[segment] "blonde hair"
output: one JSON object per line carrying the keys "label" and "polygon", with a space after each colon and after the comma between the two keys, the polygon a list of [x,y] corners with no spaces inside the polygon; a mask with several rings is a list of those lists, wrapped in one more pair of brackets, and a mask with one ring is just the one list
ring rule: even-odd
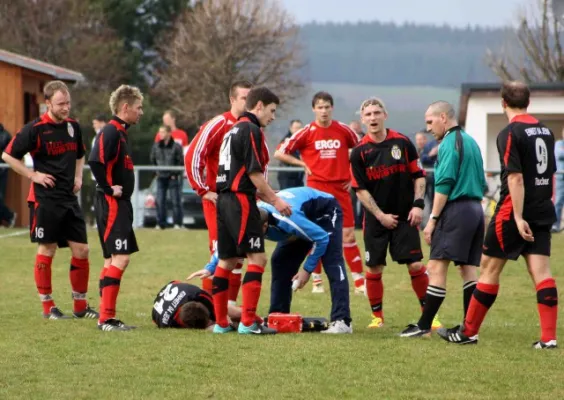
{"label": "blonde hair", "polygon": [[143,96],[139,88],[133,86],[125,85],[120,85],[115,91],[111,93],[109,104],[111,111],[114,115],[117,115],[123,103],[127,103],[129,105],[133,105],[137,99],[138,100],[143,101]]}
{"label": "blonde hair", "polygon": [[46,84],[45,85],[43,89],[43,93],[45,100],[50,100],[53,95],[58,91],[64,92],[65,93],[69,93],[69,90],[67,85],[63,82],[59,80],[53,80],[55,81],[50,81]]}
{"label": "blonde hair", "polygon": [[381,99],[376,97],[372,97],[370,98],[365,100],[361,103],[360,110],[359,109],[361,116],[363,111],[363,110],[369,106],[379,106],[387,115],[387,110],[384,101]]}

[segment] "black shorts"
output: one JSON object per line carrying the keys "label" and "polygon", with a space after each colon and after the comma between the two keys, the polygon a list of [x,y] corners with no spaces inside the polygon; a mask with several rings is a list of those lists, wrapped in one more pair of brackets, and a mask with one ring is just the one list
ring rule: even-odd
{"label": "black shorts", "polygon": [[243,257],[249,253],[265,253],[264,239],[264,235],[259,211],[256,202],[256,197],[241,193],[226,192],[219,194],[217,202],[217,223],[218,241],[217,245],[219,259],[226,259],[238,257]]}
{"label": "black shorts", "polygon": [[488,227],[483,247],[483,254],[492,257],[511,260],[517,260],[520,255],[532,254],[550,256],[551,244],[551,225],[539,225],[529,224],[534,236],[534,242],[527,242],[520,235],[516,224],[512,214],[508,220],[495,213],[492,218]]}
{"label": "black shorts", "polygon": [[418,228],[412,226],[406,221],[399,221],[397,227],[391,230],[386,228],[377,220],[367,214],[364,233],[365,251],[365,262],[368,267],[385,266],[388,245],[389,243],[391,259],[399,264],[409,264],[423,260],[420,237]]}
{"label": "black shorts", "polygon": [[430,254],[429,260],[445,260],[452,261],[457,265],[466,265],[479,266],[482,253],[482,248],[484,237],[484,216],[481,202],[477,200],[456,200],[446,204],[436,225],[432,238]]}
{"label": "black shorts", "polygon": [[87,238],[86,225],[81,208],[77,201],[68,203],[28,202],[30,213],[30,234],[31,242],[36,243],[57,243],[59,247],[68,247],[68,241],[86,244]]}
{"label": "black shorts", "polygon": [[114,254],[131,254],[139,251],[133,228],[133,208],[130,200],[116,198],[97,191],[95,202],[95,211],[97,227],[103,252],[103,256],[106,260]]}

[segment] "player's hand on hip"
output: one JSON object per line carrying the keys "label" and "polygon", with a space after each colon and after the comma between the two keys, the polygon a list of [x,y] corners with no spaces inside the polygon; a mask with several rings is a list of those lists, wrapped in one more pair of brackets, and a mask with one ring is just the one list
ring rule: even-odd
{"label": "player's hand on hip", "polygon": [[424,230],[424,238],[427,244],[431,245],[432,236],[436,226],[436,223],[434,219],[430,219],[426,226]]}
{"label": "player's hand on hip", "polygon": [[423,211],[422,209],[417,207],[413,207],[410,212],[408,217],[408,221],[412,227],[418,226],[421,224],[423,215]]}
{"label": "player's hand on hip", "polygon": [[216,204],[218,196],[217,193],[210,191],[208,191],[203,197],[204,200],[207,200],[212,202],[215,204]]}
{"label": "player's hand on hip", "polygon": [[398,223],[398,217],[397,215],[389,214],[383,214],[379,220],[380,222],[385,228],[390,229],[394,229],[397,227]]}
{"label": "player's hand on hip", "polygon": [[312,171],[311,170],[308,166],[304,164],[303,169],[304,167],[304,169],[307,174],[308,175],[312,175]]}
{"label": "player's hand on hip", "polygon": [[520,219],[515,221],[520,234],[524,240],[530,242],[534,242],[534,237],[531,229],[527,221],[523,220],[524,219]]}
{"label": "player's hand on hip", "polygon": [[115,185],[111,187],[113,191],[113,197],[121,197],[122,195],[122,186],[119,185]]}
{"label": "player's hand on hip", "polygon": [[80,177],[75,177],[74,181],[73,192],[74,193],[76,194],[77,193],[81,190],[82,184],[82,178]]}
{"label": "player's hand on hip", "polygon": [[292,213],[291,206],[285,201],[282,198],[278,197],[277,198],[273,204],[275,208],[281,215],[286,216],[290,216]]}
{"label": "player's hand on hip", "polygon": [[352,185],[351,181],[348,181],[343,184],[343,188],[345,191],[349,191],[351,189]]}
{"label": "player's hand on hip", "polygon": [[304,287],[309,280],[311,274],[304,269],[303,268],[298,271],[298,272],[292,279],[293,282],[292,287],[293,291],[295,291]]}
{"label": "player's hand on hip", "polygon": [[211,274],[208,270],[204,269],[199,270],[189,275],[186,279],[187,281],[193,279],[197,277],[201,279],[204,279],[210,276],[211,276]]}
{"label": "player's hand on hip", "polygon": [[46,188],[52,188],[55,186],[55,182],[56,180],[52,175],[46,174],[36,171],[31,176],[31,180],[35,183],[39,184],[45,187]]}

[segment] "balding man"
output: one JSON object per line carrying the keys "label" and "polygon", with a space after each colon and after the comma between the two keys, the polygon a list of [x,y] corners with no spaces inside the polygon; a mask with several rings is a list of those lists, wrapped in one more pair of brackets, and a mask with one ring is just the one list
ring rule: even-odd
{"label": "balding man", "polygon": [[541,339],[533,344],[534,349],[553,349],[557,347],[558,291],[550,267],[551,236],[550,229],[555,220],[554,207],[552,203],[553,179],[556,166],[554,151],[554,136],[551,130],[527,112],[530,98],[530,91],[527,85],[521,82],[505,82],[501,90],[501,104],[509,123],[497,136],[497,146],[501,167],[501,182],[500,199],[494,215],[488,227],[485,239],[480,278],[472,297],[464,323],[460,326],[438,332],[441,337],[451,343],[462,344],[477,343],[479,330],[488,311],[495,301],[498,293],[501,273],[508,260],[516,260],[522,254],[536,290],[537,307],[540,319]]}
{"label": "balding man", "polygon": [[411,324],[401,333],[402,337],[430,336],[432,322],[438,311],[446,295],[446,280],[448,264],[452,261],[461,268],[461,273],[464,283],[464,309],[465,315],[477,280],[476,268],[480,263],[484,233],[484,219],[481,202],[486,184],[481,153],[476,141],[458,125],[453,106],[443,100],[430,105],[425,115],[427,128],[440,143],[435,169],[435,193],[432,211],[429,221],[424,231],[425,240],[432,247],[427,267],[429,281],[421,317],[417,324]]}

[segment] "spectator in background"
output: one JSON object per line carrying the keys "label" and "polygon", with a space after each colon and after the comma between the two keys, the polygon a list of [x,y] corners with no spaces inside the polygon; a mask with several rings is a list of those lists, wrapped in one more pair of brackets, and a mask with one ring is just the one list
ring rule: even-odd
{"label": "spectator in background", "polygon": [[[5,199],[7,184],[8,174],[9,168],[0,168],[0,224],[7,224],[9,228],[14,226],[16,219],[16,213],[11,211],[5,204]],[[11,140],[11,136],[9,132],[5,130],[3,125],[0,123],[0,155],[8,145]],[[0,157],[0,163],[5,165],[5,163]]]}
{"label": "spectator in background", "polygon": [[[167,191],[170,191],[172,203],[174,228],[179,230],[183,224],[183,214],[181,200],[182,178],[182,171],[157,171],[157,229],[164,229],[166,226],[167,213],[166,208]],[[161,126],[159,130],[160,141],[154,143],[150,156],[150,160],[153,165],[162,166],[183,166],[183,151],[181,146],[172,139],[172,129],[168,126]]]}
{"label": "spectator in background", "polygon": [[[351,198],[353,204],[353,208],[355,221],[355,229],[362,229],[363,219],[363,215],[364,211],[362,205],[358,199],[355,190],[351,188],[350,192]],[[362,129],[362,126],[358,120],[354,120],[349,123],[349,127],[356,133],[360,141],[365,135]]]}
{"label": "spectator in background", "polygon": [[[97,138],[104,127],[108,121],[106,117],[102,114],[97,114],[92,121],[92,126],[95,133],[94,137],[93,137],[91,145],[91,149],[94,149],[94,145]],[[91,172],[91,178],[94,183],[93,187],[92,198],[95,199],[96,197],[96,181],[94,176]],[[91,212],[95,213],[94,202],[92,200]],[[96,226],[95,218],[92,226],[95,228]]]}
{"label": "spectator in background", "polygon": [[[103,115],[102,114],[98,114],[92,121],[92,126],[94,130],[95,134],[92,140],[91,147],[92,150],[94,148],[94,144],[103,127],[105,126],[107,122],[107,118]],[[94,176],[95,175],[91,174],[93,182],[95,180]]]}
{"label": "spectator in background", "polygon": [[[174,141],[180,145],[183,151],[183,154],[185,154],[188,148],[189,141],[187,133],[183,130],[178,128],[176,124],[176,120],[177,116],[173,110],[166,110],[163,115],[162,119],[164,127],[169,127],[171,132],[171,136]],[[154,142],[156,143],[161,140],[160,135],[160,129],[159,132],[156,134]]]}
{"label": "spectator in background", "polygon": [[[278,173],[278,177],[279,189],[281,190],[293,187],[300,187],[304,185],[304,172],[300,171],[282,171]],[[290,122],[289,130],[280,143],[281,144],[287,139],[289,138],[303,127],[303,123],[299,120],[295,119]],[[280,165],[284,167],[292,167],[292,165],[281,162],[280,161]],[[296,151],[293,156],[299,159],[299,152]]]}
{"label": "spectator in background", "polygon": [[362,129],[362,127],[359,121],[355,120],[354,120],[350,122],[349,127],[359,136],[359,140],[363,138],[365,134],[364,133]]}
{"label": "spectator in background", "polygon": [[[564,150],[564,140],[561,139],[555,142],[555,155],[557,166],[557,172],[560,172],[555,175],[555,201],[556,221],[552,228],[552,233],[560,232],[561,228],[562,209],[564,206],[564,173]],[[564,128],[562,134],[564,139]]]}
{"label": "spectator in background", "polygon": [[[438,142],[435,140],[428,141],[427,132],[425,131],[420,131],[415,134],[415,144],[423,169],[433,169],[437,158],[438,150]],[[434,201],[435,186],[434,185],[434,173],[430,171],[427,171],[426,179],[425,208],[424,217],[422,223],[422,228],[426,223]]]}

